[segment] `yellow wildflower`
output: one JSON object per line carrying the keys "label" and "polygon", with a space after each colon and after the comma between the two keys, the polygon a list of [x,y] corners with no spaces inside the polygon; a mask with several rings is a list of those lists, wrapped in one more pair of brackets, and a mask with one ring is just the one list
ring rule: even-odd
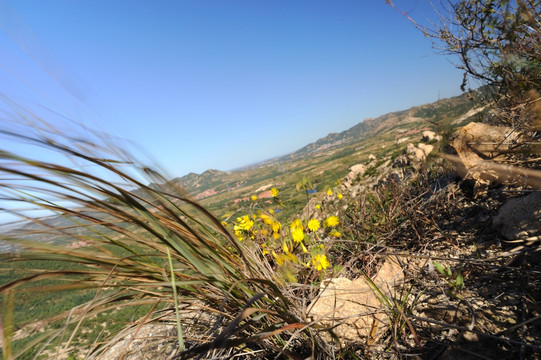
{"label": "yellow wildflower", "polygon": [[248,231],[249,230],[253,227],[254,222],[253,221],[248,215],[245,215],[242,217],[237,218],[237,223],[234,227],[234,229],[235,231],[242,230]]}
{"label": "yellow wildflower", "polygon": [[264,223],[268,225],[272,225],[273,221],[270,216],[269,216],[265,214],[261,214],[259,217],[262,219]]}
{"label": "yellow wildflower", "polygon": [[315,208],[318,210],[322,209],[321,208],[320,204],[316,204]]}
{"label": "yellow wildflower", "polygon": [[300,219],[296,219],[290,224],[290,228],[292,231],[297,228],[303,229],[302,221]]}
{"label": "yellow wildflower", "polygon": [[252,195],[251,197],[251,201],[255,202],[256,200],[257,202],[258,197],[256,195]]}
{"label": "yellow wildflower", "polygon": [[282,226],[280,222],[279,222],[276,221],[271,224],[272,228],[272,230],[274,233],[278,233],[280,230]]}
{"label": "yellow wildflower", "polygon": [[227,227],[228,227],[228,223],[225,221],[223,221],[221,222],[222,226]]}
{"label": "yellow wildflower", "polygon": [[327,268],[330,265],[325,254],[317,254],[316,256],[312,258],[312,264],[317,271],[320,271]]}
{"label": "yellow wildflower", "polygon": [[299,261],[297,257],[295,257],[297,256],[291,253],[286,253],[288,254],[284,254],[287,260],[291,262],[298,263],[299,263]]}
{"label": "yellow wildflower", "polygon": [[277,255],[275,251],[272,251],[272,254],[276,261],[279,266],[283,265],[286,262],[292,262],[297,263],[299,262],[297,258],[294,254],[290,253],[282,254]]}
{"label": "yellow wildflower", "polygon": [[308,229],[313,232],[316,232],[320,227],[320,223],[318,219],[311,219],[308,223]]}
{"label": "yellow wildflower", "polygon": [[329,236],[338,238],[339,237],[341,236],[341,233],[335,229],[333,229],[329,232]]}
{"label": "yellow wildflower", "polygon": [[298,243],[302,242],[304,239],[304,235],[303,228],[301,227],[296,227],[298,228],[294,228],[291,232],[292,237],[295,242]]}
{"label": "yellow wildflower", "polygon": [[243,232],[239,230],[236,230],[234,231],[235,235],[239,241],[243,241],[244,239]]}
{"label": "yellow wildflower", "polygon": [[337,194],[338,199],[340,199],[340,201],[343,197],[344,196],[340,193]]}
{"label": "yellow wildflower", "polygon": [[274,210],[272,209],[270,209],[269,212],[271,215],[274,215]]}
{"label": "yellow wildflower", "polygon": [[288,253],[290,252],[288,247],[286,243],[284,242],[282,246],[282,250],[283,248],[284,253]]}
{"label": "yellow wildflower", "polygon": [[339,224],[339,220],[337,216],[331,216],[326,219],[325,218],[324,225],[326,227],[333,227],[338,225]]}
{"label": "yellow wildflower", "polygon": [[277,197],[277,196],[279,192],[280,191],[276,188],[272,188],[270,191],[272,197]]}
{"label": "yellow wildflower", "polygon": [[327,195],[331,196],[333,193],[331,189],[330,188],[327,192]]}
{"label": "yellow wildflower", "polygon": [[262,245],[261,243],[262,253],[264,255],[269,254],[269,252],[266,244],[264,242]]}
{"label": "yellow wildflower", "polygon": [[280,254],[279,256],[273,249],[272,254],[276,261],[278,265],[283,265],[283,264],[285,261],[282,255]]}
{"label": "yellow wildflower", "polygon": [[304,238],[304,231],[302,221],[299,219],[295,219],[290,225],[291,234],[292,236],[294,241],[298,243],[302,241]]}

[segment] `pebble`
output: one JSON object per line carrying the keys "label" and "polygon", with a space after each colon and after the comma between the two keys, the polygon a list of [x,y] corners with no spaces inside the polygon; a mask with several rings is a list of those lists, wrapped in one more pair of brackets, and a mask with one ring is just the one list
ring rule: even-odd
{"label": "pebble", "polygon": [[467,341],[474,342],[478,342],[479,340],[479,338],[477,334],[469,331],[467,331],[461,336]]}

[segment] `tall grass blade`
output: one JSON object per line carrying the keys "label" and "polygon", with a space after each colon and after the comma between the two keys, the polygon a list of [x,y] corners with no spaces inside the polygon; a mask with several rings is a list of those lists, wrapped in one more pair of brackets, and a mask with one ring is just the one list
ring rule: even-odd
{"label": "tall grass blade", "polygon": [[[185,195],[178,187],[159,172],[137,161],[137,157],[120,148],[107,137],[92,133],[87,141],[81,136],[69,136],[48,126],[40,127],[0,129],[0,136],[30,147],[34,151],[24,151],[28,156],[12,152],[9,148],[0,149],[0,198],[12,204],[25,204],[25,209],[14,206],[10,211],[20,217],[22,227],[1,235],[1,240],[11,245],[15,251],[0,254],[0,260],[9,263],[32,261],[37,264],[62,263],[62,269],[29,269],[15,280],[0,284],[0,296],[16,290],[23,293],[52,291],[91,291],[96,293],[92,300],[49,318],[51,322],[65,320],[66,329],[82,330],[86,320],[121,308],[159,305],[140,319],[135,318],[125,328],[161,321],[163,314],[175,314],[180,352],[187,351],[184,337],[185,325],[181,323],[183,304],[194,311],[194,316],[204,312],[208,327],[218,323],[214,339],[203,332],[194,342],[195,352],[200,344],[208,344],[207,348],[217,340],[221,349],[251,345],[256,352],[262,349],[273,352],[299,331],[306,341],[314,338],[309,326],[304,325],[302,306],[296,303],[286,285],[276,283],[271,265],[251,245],[237,241],[211,213]],[[38,343],[48,350],[60,346],[67,349],[71,341],[78,340],[74,332],[67,343],[63,342],[59,332],[51,332],[50,344],[41,340],[19,348],[15,352],[35,349]],[[118,338],[116,333],[104,335],[89,352],[90,358],[107,351]],[[231,319],[228,327],[215,320],[219,317]],[[28,210],[46,212],[48,216],[35,216]],[[55,154],[51,158],[43,156],[44,151]],[[8,334],[4,315],[4,338]]]}
{"label": "tall grass blade", "polygon": [[180,319],[178,299],[177,290],[175,280],[175,275],[172,261],[171,256],[169,249],[167,249],[167,253],[170,270],[171,278],[171,285],[173,289],[175,309],[176,318],[177,326],[177,332],[179,348],[179,351],[184,351],[185,349],[181,324]]}
{"label": "tall grass blade", "polygon": [[2,342],[3,358],[5,360],[13,360],[13,349],[11,340],[13,335],[14,325],[13,319],[14,299],[14,292],[8,292],[4,294],[2,313],[1,311],[0,316],[0,341]]}

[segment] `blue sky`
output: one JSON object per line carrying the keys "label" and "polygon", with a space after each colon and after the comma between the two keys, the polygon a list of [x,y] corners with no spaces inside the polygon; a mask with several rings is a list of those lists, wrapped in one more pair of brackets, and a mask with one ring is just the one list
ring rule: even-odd
{"label": "blue sky", "polygon": [[[173,177],[212,168],[228,170],[293,151],[332,132],[343,131],[364,119],[434,101],[439,97],[458,96],[461,75],[448,58],[435,54],[429,41],[400,14],[382,0],[307,1],[205,0],[177,1],[95,0],[91,1],[43,0],[0,0],[0,92],[22,103],[29,101],[60,111],[68,117],[139,144],[154,156]],[[435,19],[434,12],[425,0],[398,1],[394,3],[411,16],[424,22]]]}

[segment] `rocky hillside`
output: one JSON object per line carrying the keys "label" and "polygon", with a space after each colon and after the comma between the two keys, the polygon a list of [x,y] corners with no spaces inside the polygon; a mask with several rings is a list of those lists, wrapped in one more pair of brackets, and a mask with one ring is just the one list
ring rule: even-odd
{"label": "rocky hillside", "polygon": [[[474,170],[471,160],[477,152],[460,146],[464,141],[473,146],[481,140],[507,147],[520,140],[500,138],[508,129],[473,123],[454,133],[450,144],[459,156],[453,160],[428,157],[430,145],[439,146],[428,133],[417,145],[407,144],[399,154],[377,153],[368,162],[354,165],[339,186],[311,198],[298,218],[324,221],[330,214],[341,219],[342,240],[335,240],[327,234],[322,240],[338,270],[327,276],[309,296],[308,319],[316,319],[323,328],[332,328],[339,341],[324,336],[330,355],[348,349],[343,358],[390,359],[538,359],[541,352],[540,300],[541,294],[539,251],[541,236],[541,193],[533,191],[531,177],[509,181],[504,172],[494,176],[493,168],[477,169],[465,175],[447,161],[459,161]],[[130,341],[133,331],[106,350],[103,359],[115,359],[124,351],[127,360],[143,359],[166,359],[164,352],[178,355],[178,349],[174,343],[174,326],[152,324],[142,328],[135,341]],[[203,315],[198,309],[191,309],[186,319]],[[304,358],[299,344],[293,358]],[[429,150],[421,156],[412,148]],[[236,354],[239,359],[250,359],[250,355]],[[495,148],[484,148],[481,153],[493,152]],[[492,173],[490,181],[482,174]]]}
{"label": "rocky hillside", "polygon": [[[398,128],[414,129],[426,127],[432,122],[445,126],[464,115],[474,107],[474,103],[465,95],[445,99],[429,104],[413,107],[407,110],[393,112],[374,118],[365,119],[349,129],[336,133],[332,133],[311,143],[292,153],[255,164],[234,171],[226,172],[212,169],[199,174],[191,173],[173,180],[190,194],[204,198],[220,193],[240,185],[240,179],[244,178],[243,172],[260,169],[270,165],[277,167],[281,164],[294,162],[309,158],[315,154],[333,150],[338,151],[352,144],[359,143],[371,137],[393,132],[394,137]],[[471,116],[464,116],[461,121],[469,121]],[[217,186],[225,184],[225,188],[216,189]]]}

